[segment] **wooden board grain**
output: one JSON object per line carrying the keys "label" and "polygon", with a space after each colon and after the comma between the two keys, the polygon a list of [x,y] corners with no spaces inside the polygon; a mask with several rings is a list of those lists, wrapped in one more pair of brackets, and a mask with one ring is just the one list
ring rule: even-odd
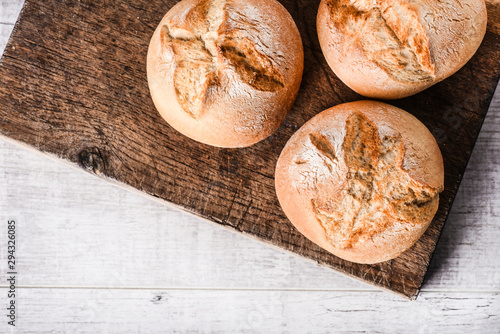
{"label": "wooden board grain", "polygon": [[482,46],[472,61],[451,78],[416,96],[392,102],[412,113],[427,125],[435,135],[442,149],[446,170],[445,190],[442,195],[440,208],[430,228],[414,247],[395,260],[375,265],[360,265],[341,260],[322,250],[301,236],[288,221],[280,209],[274,193],[274,167],[279,153],[291,134],[315,114],[335,104],[362,99],[338,80],[329,69],[322,55],[317,41],[314,21],[319,1],[281,1],[296,20],[304,42],[306,62],[303,83],[296,104],[279,130],[268,139],[250,148],[237,150],[214,148],[191,141],[171,129],[157,113],[149,97],[145,72],[145,59],[149,38],[163,15],[177,1],[133,1],[51,0],[41,1],[27,0],[0,65],[0,134],[66,160],[98,175],[126,184],[155,197],[168,201],[202,217],[296,253],[355,277],[412,298],[417,295],[489,104],[500,73],[500,38],[495,24],[491,24]]}

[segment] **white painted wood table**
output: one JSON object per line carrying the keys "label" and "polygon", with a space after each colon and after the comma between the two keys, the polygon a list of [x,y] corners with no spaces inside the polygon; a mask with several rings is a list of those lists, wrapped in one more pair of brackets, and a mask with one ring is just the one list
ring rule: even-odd
{"label": "white painted wood table", "polygon": [[[139,195],[119,188],[78,170],[6,142],[0,140],[0,246],[1,256],[0,309],[0,333],[207,333],[263,332],[318,333],[500,333],[500,95],[498,91],[485,122],[420,296],[417,301],[411,302],[340,275],[306,260],[285,253]],[[16,328],[7,325],[8,288],[7,275],[7,222],[15,218],[17,243]],[[0,52],[4,48],[22,5],[23,0],[0,0]]]}

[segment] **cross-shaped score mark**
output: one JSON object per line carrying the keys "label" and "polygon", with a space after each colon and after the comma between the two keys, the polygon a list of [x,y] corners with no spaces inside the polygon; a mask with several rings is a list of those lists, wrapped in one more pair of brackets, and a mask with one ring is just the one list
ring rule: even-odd
{"label": "cross-shaped score mark", "polygon": [[162,49],[172,50],[175,69],[174,76],[174,85],[179,103],[183,109],[195,119],[199,117],[212,91],[222,88],[228,84],[228,78],[236,76],[242,83],[246,84],[259,91],[274,92],[284,88],[284,77],[276,68],[271,59],[259,51],[257,45],[237,29],[228,29],[226,25],[227,15],[225,8],[225,1],[213,0],[204,2],[190,10],[185,19],[180,23],[171,21],[163,26],[161,31]]}
{"label": "cross-shaped score mark", "polygon": [[[342,146],[343,159],[347,167],[347,178],[340,194],[324,194],[329,188],[338,190],[338,186],[327,186],[331,180],[319,181],[319,186],[325,191],[316,191],[317,196],[311,200],[316,213],[316,217],[323,227],[331,244],[340,248],[348,248],[367,240],[396,222],[410,225],[427,223],[433,218],[438,201],[438,190],[421,184],[410,177],[402,167],[405,153],[404,144],[401,135],[380,137],[377,127],[361,113],[353,113],[346,119],[345,134]],[[309,137],[318,154],[323,157],[323,161],[332,173],[339,168],[334,166],[338,157],[334,147],[327,137],[317,133],[311,133]]]}

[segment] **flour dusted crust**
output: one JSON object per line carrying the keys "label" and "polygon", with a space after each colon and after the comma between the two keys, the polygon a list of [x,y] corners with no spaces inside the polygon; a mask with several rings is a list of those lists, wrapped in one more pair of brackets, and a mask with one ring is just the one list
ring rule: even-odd
{"label": "flour dusted crust", "polygon": [[251,0],[247,1],[225,0],[183,0],[174,6],[164,17],[151,39],[147,60],[148,80],[151,94],[156,107],[165,120],[178,131],[191,138],[206,144],[223,147],[242,147],[249,146],[267,137],[276,130],[292,106],[300,85],[303,68],[303,50],[300,35],[291,17],[284,7],[275,0]]}
{"label": "flour dusted crust", "polygon": [[435,139],[426,127],[412,115],[400,109],[380,102],[370,101],[359,101],[336,106],[319,114],[309,121],[293,135],[281,153],[276,170],[276,189],[279,201],[285,213],[298,230],[318,245],[341,258],[358,263],[375,263],[395,258],[415,243],[427,229],[437,210],[439,203],[439,193],[443,190],[444,178],[443,160]]}
{"label": "flour dusted crust", "polygon": [[318,11],[317,26],[320,44],[328,63],[335,73],[344,83],[357,92],[367,97],[390,99],[401,98],[417,93],[450,76],[461,68],[476,52],[486,32],[487,18],[485,0],[322,0]]}

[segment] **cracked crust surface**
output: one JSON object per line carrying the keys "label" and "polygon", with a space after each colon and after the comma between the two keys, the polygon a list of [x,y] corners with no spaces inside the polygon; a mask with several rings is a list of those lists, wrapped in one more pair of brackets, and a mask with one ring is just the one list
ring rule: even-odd
{"label": "cracked crust surface", "polygon": [[345,35],[346,39],[359,41],[360,46],[369,61],[374,62],[394,80],[402,82],[427,82],[435,79],[434,65],[431,59],[428,38],[415,10],[407,1],[400,0],[362,1],[331,0],[326,3],[335,29]]}
{"label": "cracked crust surface", "polygon": [[463,66],[475,53],[485,35],[487,19],[484,0],[451,0],[441,1],[419,0],[322,0],[318,13],[317,23],[318,35],[323,52],[330,66],[343,82],[358,93],[370,97],[392,99],[412,95],[450,76]]}
{"label": "cracked crust surface", "polygon": [[300,85],[303,67],[303,53],[300,35],[289,13],[276,0],[255,0],[244,2],[225,0],[183,0],[172,8],[162,20],[153,36],[148,53],[148,80],[155,105],[167,122],[180,132],[200,142],[223,147],[241,147],[248,146],[265,138],[277,128],[292,106]]}
{"label": "cracked crust surface", "polygon": [[426,127],[415,118],[402,110],[383,103],[371,101],[360,101],[344,104],[324,111],[305,124],[288,142],[280,156],[276,171],[276,188],[279,200],[285,213],[301,233],[320,246],[340,257],[354,262],[365,263],[381,262],[396,257],[414,244],[426,230],[437,210],[439,202],[439,194],[443,189],[444,176],[443,163],[440,151],[433,137]]}

